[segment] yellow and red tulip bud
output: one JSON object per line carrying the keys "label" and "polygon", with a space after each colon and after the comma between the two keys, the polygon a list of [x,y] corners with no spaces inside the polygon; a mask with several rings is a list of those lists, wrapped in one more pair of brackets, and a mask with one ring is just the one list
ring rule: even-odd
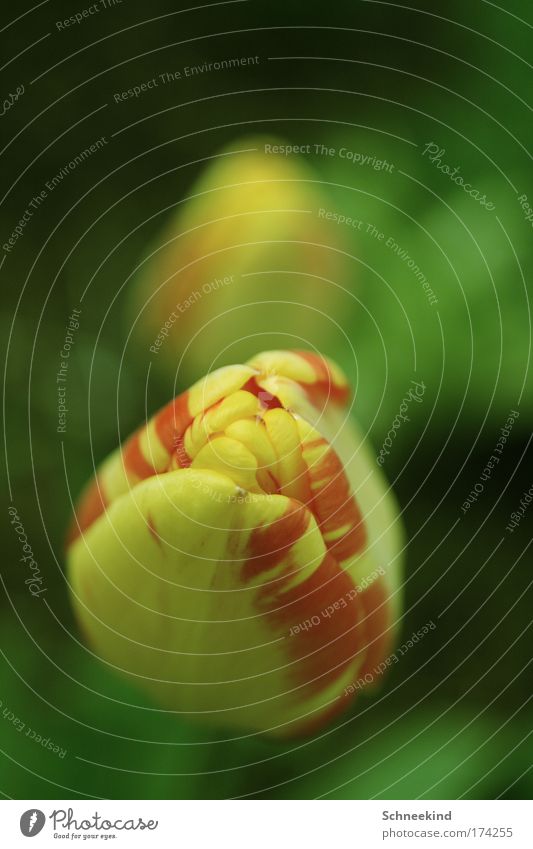
{"label": "yellow and red tulip bud", "polygon": [[327,187],[302,155],[267,153],[274,139],[266,137],[241,138],[239,145],[222,151],[217,158],[208,163],[200,177],[141,263],[133,287],[131,321],[154,365],[173,375],[182,354],[189,372],[204,373],[227,363],[248,359],[257,349],[257,334],[263,346],[296,345],[328,349],[328,340],[337,341],[341,334],[336,323],[354,303],[341,287],[353,287],[354,262],[349,258],[345,228],[332,221],[332,201]]}
{"label": "yellow and red tulip bud", "polygon": [[393,500],[373,458],[347,415],[349,387],[335,363],[308,352],[272,351],[256,356],[245,365],[226,366],[208,375],[161,410],[105,461],[79,501],[68,541],[68,567],[73,602],[80,624],[94,650],[109,664],[147,690],[158,704],[187,717],[236,730],[287,736],[315,731],[348,706],[360,683],[388,659],[399,612],[401,531]]}

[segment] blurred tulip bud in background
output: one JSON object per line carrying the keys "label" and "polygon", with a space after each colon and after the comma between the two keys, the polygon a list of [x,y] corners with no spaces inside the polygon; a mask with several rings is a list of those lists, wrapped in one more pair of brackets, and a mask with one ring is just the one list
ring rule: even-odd
{"label": "blurred tulip bud in background", "polygon": [[208,375],[167,405],[102,464],[77,506],[68,541],[68,571],[75,611],[90,645],[103,660],[148,692],[156,703],[188,718],[242,732],[262,732],[281,737],[314,732],[348,707],[355,696],[387,668],[400,613],[402,531],[393,498],[371,452],[348,417],[349,387],[336,364],[318,355],[300,351],[273,351],[257,355],[245,365],[226,366]]}
{"label": "blurred tulip bud in background", "polygon": [[[140,265],[133,286],[131,320],[136,335],[150,355],[155,367],[174,375],[179,365],[195,374],[252,356],[258,347],[316,346],[322,351],[330,351],[330,341],[342,334],[337,324],[353,301],[345,289],[353,289],[353,260],[349,259],[346,225],[334,219],[333,203],[327,187],[308,165],[305,156],[269,137],[251,137],[224,151],[210,161]],[[281,147],[290,153],[273,152]]]}

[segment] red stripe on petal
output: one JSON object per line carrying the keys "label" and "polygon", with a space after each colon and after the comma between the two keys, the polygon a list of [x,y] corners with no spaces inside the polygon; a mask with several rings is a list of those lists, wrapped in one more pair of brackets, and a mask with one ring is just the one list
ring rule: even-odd
{"label": "red stripe on petal", "polygon": [[268,526],[256,528],[252,533],[248,544],[247,559],[242,571],[243,580],[248,581],[260,574],[281,567],[279,572],[258,589],[257,605],[262,614],[267,616],[273,630],[284,637],[290,663],[288,670],[290,686],[295,688],[299,701],[324,689],[344,674],[351,664],[356,668],[358,655],[365,650],[366,629],[363,622],[365,610],[348,572],[342,569],[333,555],[327,551],[317,568],[295,586],[287,589],[299,569],[305,569],[310,565],[298,562],[292,555],[292,547],[309,528],[309,510],[297,501],[291,501],[285,514]]}
{"label": "red stripe on petal", "polygon": [[[343,466],[336,452],[330,446],[327,451],[319,460],[308,465],[308,475],[311,495],[308,504],[324,537],[346,529],[341,535],[325,542],[329,551],[342,563],[364,548],[367,536],[364,521],[354,496],[351,493],[351,488]],[[324,446],[328,446],[327,440],[314,440],[304,446],[304,461],[309,448],[315,448],[321,441]],[[312,484],[320,484],[320,488],[314,488]]]}
{"label": "red stripe on petal", "polygon": [[269,618],[286,634],[286,647],[292,663],[289,674],[293,683],[298,686],[305,685],[298,693],[299,700],[324,689],[345,673],[350,665],[354,665],[360,652],[364,650],[365,633],[361,603],[358,595],[353,593],[354,585],[348,573],[341,568],[333,556],[328,552],[317,569],[302,582],[285,592],[277,592],[275,600],[270,602]]}
{"label": "red stripe on petal", "polygon": [[263,572],[271,570],[290,559],[290,549],[308,530],[310,517],[306,507],[296,502],[291,500],[285,514],[267,526],[261,526],[253,530],[248,545],[247,559],[242,570],[242,580],[247,582]]}
{"label": "red stripe on petal", "polygon": [[365,645],[366,650],[364,663],[358,674],[361,679],[368,673],[372,674],[378,665],[388,657],[393,643],[393,632],[387,588],[383,579],[374,581],[360,596],[364,610]]}
{"label": "red stripe on petal", "polygon": [[308,351],[300,350],[293,351],[308,363],[312,367],[316,377],[316,381],[311,384],[300,383],[306,391],[310,399],[316,406],[320,406],[320,402],[333,401],[341,405],[345,405],[348,401],[350,396],[350,389],[348,385],[340,385],[335,382],[327,362],[323,357]]}
{"label": "red stripe on petal", "polygon": [[[290,679],[301,687],[297,690],[299,701],[305,702],[306,697],[330,685],[353,664],[354,674],[353,682],[362,681],[367,674],[376,675],[379,664],[388,658],[392,645],[390,611],[386,586],[382,581],[377,581],[362,593],[355,593],[353,584],[346,572],[340,570],[333,557],[328,554],[318,570],[305,582],[281,597],[284,603],[289,602],[289,607],[269,613],[278,627],[282,624],[295,632],[295,624],[288,625],[295,612],[301,617],[300,623],[312,625],[286,638],[289,657],[296,663]],[[358,689],[349,685],[345,679],[343,688],[323,710],[318,710],[308,717],[291,721],[281,733],[282,737],[304,736],[316,733],[348,708],[357,695]],[[317,615],[319,619],[318,625],[312,622]],[[290,595],[298,595],[294,600],[290,600]],[[325,611],[330,613],[329,617],[323,615]],[[346,587],[344,595],[338,595]]]}
{"label": "red stripe on petal", "polygon": [[252,377],[240,388],[244,391],[247,391],[257,397],[263,409],[268,410],[276,408],[283,408],[283,405],[278,398],[266,390],[262,388],[256,377]]}
{"label": "red stripe on petal", "polygon": [[129,478],[132,474],[140,480],[154,475],[155,471],[152,463],[148,462],[143,453],[140,444],[140,438],[143,428],[128,439],[122,451],[122,456],[124,467]]}
{"label": "red stripe on petal", "polygon": [[[169,454],[169,460],[175,454],[178,467],[187,468],[192,463],[185,450],[183,438],[186,430],[193,420],[188,408],[188,392],[185,392],[168,404],[153,417],[155,431],[160,441]],[[147,426],[140,429],[127,441],[123,450],[123,460],[127,472],[135,475],[138,480],[143,480],[156,474],[157,472],[153,465],[143,454],[140,443],[140,439]]]}
{"label": "red stripe on petal", "polygon": [[188,426],[192,423],[193,419],[189,409],[189,392],[184,392],[163,408],[155,417],[155,429],[160,440],[171,455],[176,446],[176,440],[183,436]]}

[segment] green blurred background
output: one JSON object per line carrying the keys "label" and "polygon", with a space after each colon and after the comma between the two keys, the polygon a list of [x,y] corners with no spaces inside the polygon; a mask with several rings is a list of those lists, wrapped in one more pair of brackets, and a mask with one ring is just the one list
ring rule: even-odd
{"label": "green blurred background", "polygon": [[[439,2],[426,9],[365,0],[332,4],[235,2],[184,12],[159,0],[142,9],[124,0],[60,31],[55,23],[85,7],[51,0],[8,26],[13,9],[5,10],[3,97],[24,85],[24,95],[3,115],[2,244],[6,242],[34,195],[79,152],[103,135],[108,142],[48,193],[10,252],[2,250],[2,327],[6,359],[4,390],[5,450],[10,493],[44,578],[48,593],[33,599],[27,589],[19,542],[4,511],[0,635],[0,791],[13,798],[189,798],[249,796],[259,798],[482,798],[530,796],[531,667],[530,515],[511,533],[505,528],[531,483],[533,401],[529,361],[532,228],[518,199],[525,194],[533,206],[531,155],[531,10],[515,0],[508,4]],[[437,627],[396,665],[375,695],[361,697],[351,712],[317,738],[283,745],[251,737],[236,741],[188,725],[148,703],[84,649],[69,605],[64,576],[63,537],[74,498],[98,461],[174,392],[173,382],[147,368],[150,359],[135,350],[126,317],[131,276],[173,209],[190,191],[209,156],[249,133],[272,133],[294,144],[316,143],[368,153],[395,165],[391,173],[312,153],[307,160],[327,186],[332,209],[374,225],[403,248],[423,272],[439,302],[432,306],[406,262],[367,232],[343,231],[353,257],[339,320],[343,330],[325,346],[355,379],[352,345],[358,362],[355,413],[377,450],[413,378],[426,383],[424,401],[401,428],[385,465],[403,511],[408,537],[403,638],[432,620]],[[164,72],[229,56],[260,56],[257,65],[191,77],[115,104],[113,95]],[[56,374],[68,317],[87,287],[69,365],[67,433],[57,434]],[[475,504],[464,514],[460,507],[480,477],[512,409],[520,411],[500,461]],[[490,211],[468,196],[422,153],[430,141],[445,151],[443,159],[495,205]],[[178,376],[178,390],[199,377],[186,359]],[[61,757],[26,734],[28,727],[66,753]]]}

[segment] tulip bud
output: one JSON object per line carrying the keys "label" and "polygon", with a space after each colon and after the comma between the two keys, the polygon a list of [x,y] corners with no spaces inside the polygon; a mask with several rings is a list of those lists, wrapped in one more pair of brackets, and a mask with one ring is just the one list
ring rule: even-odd
{"label": "tulip bud", "polygon": [[335,363],[308,352],[272,351],[258,355],[245,365],[226,366],[208,375],[161,410],[105,461],[79,501],[68,542],[68,568],[74,608],[89,642],[100,657],[148,691],[157,703],[183,716],[240,731],[248,730],[282,736],[313,732],[346,708],[355,694],[389,658],[399,606],[402,535],[394,503],[378,467],[347,415],[348,384]]}
{"label": "tulip bud", "polygon": [[273,146],[272,139],[254,137],[241,139],[238,147],[225,150],[209,163],[139,267],[133,287],[131,321],[155,367],[174,375],[181,356],[191,373],[203,373],[221,365],[249,358],[257,349],[257,334],[263,346],[293,345],[328,348],[330,342],[338,342],[341,332],[336,323],[354,303],[342,286],[353,288],[353,263],[348,256],[345,237],[349,230],[332,219],[332,202],[327,188],[302,155],[268,152]]}

